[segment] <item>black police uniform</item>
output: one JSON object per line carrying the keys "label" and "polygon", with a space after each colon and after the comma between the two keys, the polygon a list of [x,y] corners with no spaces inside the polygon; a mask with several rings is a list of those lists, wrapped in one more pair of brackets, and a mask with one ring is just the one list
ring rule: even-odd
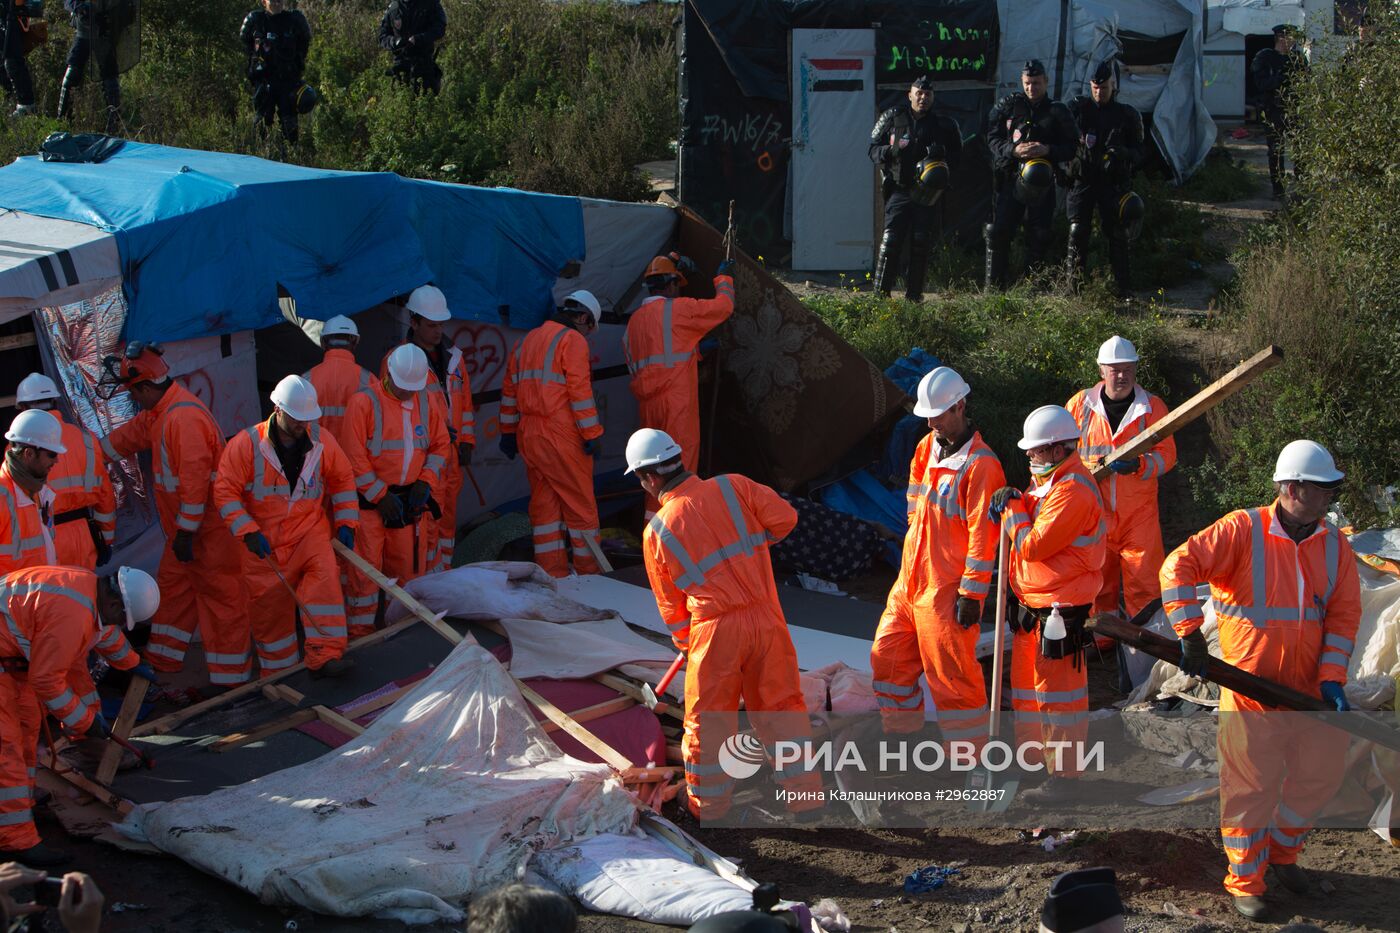
{"label": "black police uniform", "polygon": [[74,30],[74,37],[67,54],[66,69],[60,88],[57,117],[64,120],[71,116],[74,97],[78,88],[84,83],[87,66],[93,52],[93,38],[107,40],[98,43],[97,66],[107,110],[106,132],[110,134],[118,130],[120,123],[121,90],[117,65],[114,31],[123,25],[112,21],[112,13],[95,11],[91,0],[64,0],[64,5],[69,13]]}
{"label": "black police uniform", "polygon": [[34,92],[31,74],[24,56],[24,32],[29,22],[19,14],[13,0],[3,0],[5,7],[3,18],[3,75],[5,89],[20,106],[32,107],[34,103]]}
{"label": "black police uniform", "polygon": [[1144,138],[1141,116],[1133,107],[1118,102],[1116,98],[1101,107],[1088,96],[1077,97],[1069,108],[1078,128],[1079,148],[1069,172],[1071,184],[1066,198],[1066,210],[1070,223],[1067,265],[1071,281],[1078,282],[1086,268],[1093,213],[1098,210],[1101,229],[1109,242],[1110,265],[1120,297],[1126,297],[1129,290],[1129,241],[1118,220],[1120,200],[1130,189],[1133,172],[1142,161]]}
{"label": "black police uniform", "polygon": [[265,128],[270,125],[274,111],[279,119],[283,137],[289,142],[296,142],[298,130],[297,95],[303,83],[302,76],[311,38],[309,24],[301,11],[287,10],[274,15],[262,8],[248,13],[241,30],[241,37],[248,57],[247,76],[253,88],[253,104],[261,125]]}
{"label": "black police uniform", "polygon": [[869,152],[871,160],[881,167],[883,196],[885,200],[883,234],[874,274],[874,291],[887,295],[899,274],[901,255],[906,242],[909,248],[909,260],[904,276],[907,299],[921,301],[930,250],[936,233],[940,204],[924,205],[914,199],[913,192],[918,180],[918,163],[926,158],[941,159],[947,163],[950,173],[956,170],[960,161],[962,146],[960,128],[955,120],[937,113],[931,108],[922,115],[916,115],[907,101],[881,114],[872,131]]}
{"label": "black police uniform", "polygon": [[[1251,62],[1251,73],[1260,96],[1260,104],[1267,130],[1266,135],[1270,176],[1275,197],[1282,196],[1283,190],[1285,153],[1283,135],[1287,130],[1287,112],[1284,103],[1290,84],[1298,73],[1306,69],[1306,60],[1299,52],[1281,53],[1271,47],[1260,50]],[[1279,34],[1281,28],[1275,27],[1275,35]]]}
{"label": "black police uniform", "polygon": [[446,16],[440,0],[392,0],[380,24],[378,39],[380,46],[393,54],[394,63],[389,73],[401,80],[411,81],[415,90],[425,89],[437,94],[441,86],[442,72],[436,63],[436,43],[444,38],[446,30]]}
{"label": "black police uniform", "polygon": [[1027,269],[1040,263],[1048,250],[1056,201],[1053,189],[1029,207],[1014,196],[1015,181],[1023,160],[1015,156],[1015,147],[1022,142],[1039,142],[1049,148],[1048,161],[1057,166],[1071,160],[1075,154],[1077,135],[1072,117],[1065,106],[1045,96],[1034,106],[1022,92],[1003,97],[990,111],[987,141],[993,158],[994,221],[986,227],[986,287],[1005,287],[1011,240],[1024,219],[1026,230]]}

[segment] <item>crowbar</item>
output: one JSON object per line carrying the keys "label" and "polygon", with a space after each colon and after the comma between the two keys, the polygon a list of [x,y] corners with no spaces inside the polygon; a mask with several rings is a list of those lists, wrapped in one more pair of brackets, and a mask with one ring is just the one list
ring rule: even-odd
{"label": "crowbar", "polygon": [[667,704],[659,700],[659,696],[664,693],[686,660],[686,654],[680,651],[654,689],[650,684],[642,684],[643,699],[647,707],[658,715],[666,710]]}

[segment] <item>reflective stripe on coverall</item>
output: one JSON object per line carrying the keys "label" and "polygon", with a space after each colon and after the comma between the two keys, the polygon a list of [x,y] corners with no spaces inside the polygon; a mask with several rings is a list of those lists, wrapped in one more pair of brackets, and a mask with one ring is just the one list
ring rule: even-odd
{"label": "reflective stripe on coverall", "polygon": [[[62,440],[67,452],[59,456],[46,481],[46,485],[54,491],[53,513],[56,518],[74,510],[87,509],[107,545],[113,545],[116,522],[116,506],[115,493],[106,469],[106,458],[93,435],[83,428],[62,420]],[[56,558],[52,563],[96,569],[97,550],[88,521],[77,518],[54,525],[54,539]]]}
{"label": "reflective stripe on coverall", "polygon": [[[1023,499],[1008,502],[1012,589],[1023,606],[1039,609],[1055,606],[1086,606],[1092,603],[1101,586],[1106,533],[1103,508],[1098,487],[1076,453],[1071,452],[1052,474],[1029,487]],[[1047,659],[1039,652],[1039,628],[1029,634],[1013,624],[1012,697],[1018,743],[1071,741],[1079,749],[1087,738],[1087,668],[1081,656]],[[1062,758],[1047,750],[1045,766],[1061,777],[1078,777],[1077,751],[1071,750]],[[1028,753],[1027,760],[1034,762],[1038,756]]]}
{"label": "reflective stripe on coverall", "polygon": [[[12,851],[28,849],[40,842],[31,813],[38,738],[43,715],[53,715],[70,735],[83,735],[92,723],[96,708],[85,704],[81,696],[92,686],[72,683],[69,672],[85,664],[90,645],[110,636],[110,630],[100,631],[96,605],[97,577],[90,571],[66,567],[43,566],[16,571],[0,578],[0,656],[29,669],[0,671],[0,848]],[[116,668],[130,669],[139,659],[128,647],[124,654],[107,655]]]}
{"label": "reflective stripe on coverall", "polygon": [[[155,501],[166,543],[156,577],[161,597],[145,653],[155,671],[179,672],[196,625],[203,641],[211,685],[232,686],[248,681],[251,675],[251,635],[240,547],[211,506],[217,465],[224,448],[224,438],[209,408],[179,383],[173,382],[152,411],[142,411],[101,440],[103,450],[112,461],[132,456],[143,450],[152,450]],[[174,537],[181,531],[193,533],[193,562],[179,562],[173,551]]]}
{"label": "reflective stripe on coverall", "polygon": [[[1094,613],[1116,611],[1119,605],[1120,579],[1124,608],[1131,619],[1158,595],[1157,577],[1164,555],[1158,508],[1158,480],[1176,464],[1176,442],[1168,436],[1140,458],[1139,472],[1123,476],[1111,471],[1099,481],[1108,532],[1102,587],[1094,603]],[[1112,450],[1140,434],[1169,413],[1163,400],[1136,385],[1134,400],[1114,433],[1102,405],[1103,383],[1076,394],[1066,406],[1081,428],[1081,441],[1078,450],[1087,467],[1092,468],[1111,454]]]}
{"label": "reflective stripe on coverall", "polygon": [[333,436],[314,424],[309,426],[311,445],[294,488],[290,488],[272,439],[268,435],[270,421],[242,431],[231,440],[221,459],[214,494],[219,513],[236,538],[260,531],[272,546],[271,563],[246,554],[244,565],[249,592],[252,632],[261,670],[265,675],[296,664],[299,659],[295,602],[275,573],[279,569],[305,608],[304,625],[307,666],[314,670],[345,654],[346,634],[344,599],[331,539],[332,529],[326,513],[331,512],[335,527],[359,528],[359,512],[351,465]]}
{"label": "reflective stripe on coverall", "polygon": [[603,434],[591,386],[590,353],[585,337],[557,321],[548,321],[528,333],[509,354],[502,392],[499,421],[502,434],[516,433],[531,492],[529,506],[536,563],[554,577],[567,576],[571,552],[574,570],[581,575],[601,572],[587,541],[598,542],[599,523],[593,484],[593,458],[583,452],[582,443]]}
{"label": "reflective stripe on coverall", "polygon": [[[1178,636],[1197,630],[1203,622],[1203,610],[1195,595],[1198,583],[1209,583],[1216,610],[1222,659],[1239,668],[1316,698],[1324,681],[1345,682],[1361,614],[1359,579],[1351,546],[1335,526],[1321,520],[1311,536],[1295,544],[1276,517],[1277,499],[1272,507],[1235,511],[1187,540],[1167,557],[1160,574],[1163,605]],[[1335,793],[1342,779],[1349,735],[1298,713],[1280,713],[1236,692],[1222,688],[1218,737],[1221,785],[1221,832],[1229,867],[1223,886],[1234,896],[1262,895],[1268,864],[1295,864],[1314,818]]]}
{"label": "reflective stripe on coverall", "polygon": [[359,365],[352,351],[344,348],[333,348],[326,351],[322,361],[303,376],[313,384],[323,414],[319,422],[322,429],[328,431],[344,448],[346,439],[344,435],[344,421],[349,400],[354,394],[367,388],[373,379],[371,373]]}
{"label": "reflective stripe on coverall", "polygon": [[[0,576],[24,568],[58,564],[57,551],[52,528],[54,493],[47,485],[41,488],[35,497],[30,497],[12,476],[7,460],[0,460]],[[42,510],[47,511],[49,523],[45,523]]]}
{"label": "reflective stripe on coverall", "polygon": [[924,723],[924,698],[919,675],[926,675],[934,699],[939,725],[945,741],[964,740],[981,744],[987,737],[987,703],[981,665],[974,654],[980,627],[963,628],[956,619],[956,600],[961,596],[983,603],[989,594],[997,547],[996,528],[985,520],[992,494],[1006,482],[998,459],[976,432],[960,449],[939,461],[937,440],[931,432],[920,442],[911,461],[907,495],[909,520],[900,568],[876,632],[870,658],[875,693],[886,732],[916,732]]}
{"label": "reflective stripe on coverall", "polygon": [[[359,496],[376,505],[389,491],[389,486],[406,486],[421,480],[428,483],[435,494],[440,494],[441,475],[450,452],[447,430],[439,411],[424,390],[413,394],[405,401],[391,395],[377,379],[368,389],[353,396],[347,407],[344,451],[352,466],[352,477]],[[423,574],[430,544],[436,540],[436,527],[431,515],[425,511],[415,523],[399,529],[386,529],[376,509],[362,508],[355,550],[367,562],[401,585]],[[373,633],[379,594],[378,585],[346,565],[344,583],[350,639]],[[418,555],[415,567],[415,524],[417,528]]]}
{"label": "reflective stripe on coverall", "polygon": [[[741,699],[759,737],[770,752],[778,740],[800,741],[809,737],[796,657],[778,598],[768,546],[786,536],[797,522],[796,511],[773,490],[739,475],[723,475],[707,481],[691,475],[661,494],[661,508],[644,530],[643,549],[647,574],[661,614],[678,648],[687,652],[683,752],[690,809],[698,819],[716,819],[729,810],[733,783],[718,764],[718,749],[737,729],[737,713]],[[821,791],[821,775],[803,768],[799,761],[774,775],[786,790],[805,795]],[[820,807],[820,800],[799,798],[787,802],[793,812]],[[762,712],[782,713],[781,723],[764,719]]]}

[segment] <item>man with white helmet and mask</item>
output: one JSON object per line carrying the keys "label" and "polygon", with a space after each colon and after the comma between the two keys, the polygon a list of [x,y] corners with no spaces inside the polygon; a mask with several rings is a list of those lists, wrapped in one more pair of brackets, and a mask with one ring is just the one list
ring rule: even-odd
{"label": "man with white helmet and mask", "polygon": [[0,627],[0,862],[17,861],[38,869],[64,863],[68,856],[42,844],[32,819],[33,784],[42,716],[53,716],[70,736],[111,735],[94,696],[83,696],[84,683],[74,678],[76,671],[85,674],[89,649],[106,641],[116,647],[104,653],[111,665],[151,679],[154,675],[127,643],[120,630],[151,619],[159,605],[160,593],[154,580],[142,570],[124,566],[106,577],[75,567],[41,566],[15,571],[0,578],[0,607],[7,623]]}
{"label": "man with white helmet and mask", "polygon": [[267,421],[244,430],[229,441],[220,462],[213,495],[221,516],[254,559],[245,561],[253,639],[263,675],[297,664],[296,603],[302,608],[307,666],[314,677],[341,676],[352,664],[344,656],[347,637],[344,599],[331,543],[332,525],[339,541],[353,549],[360,518],[351,464],[335,439],[318,424],[323,414],[313,386],[301,376],[286,376],[270,393],[275,410]]}
{"label": "man with white helmet and mask", "polygon": [[907,499],[909,521],[899,575],[891,590],[870,651],[875,693],[887,732],[913,732],[924,724],[924,698],[920,678],[926,676],[936,705],[938,721],[945,741],[984,741],[988,723],[982,670],[975,653],[983,604],[989,593],[997,546],[996,530],[984,521],[994,491],[1006,484],[1000,461],[973,427],[967,408],[970,387],[955,370],[940,366],[924,376],[917,389],[914,415],[927,418],[931,432],[920,442],[911,461]]}
{"label": "man with white helmet and mask", "polygon": [[1046,404],[1027,416],[1018,446],[1027,453],[1032,481],[1025,493],[1009,485],[994,492],[988,518],[1009,536],[1010,584],[1017,601],[1013,620],[1012,700],[1018,742],[1041,744],[1044,756],[1027,754],[1027,762],[1041,756],[1049,775],[1046,782],[1021,796],[1049,802],[1069,796],[1080,772],[1078,751],[1087,737],[1087,671],[1083,656],[1083,628],[1101,584],[1106,528],[1100,491],[1077,453],[1081,430],[1068,409]]}
{"label": "man with white helmet and mask", "polygon": [[344,444],[343,425],[349,400],[355,393],[367,389],[375,377],[357,362],[354,352],[360,340],[357,325],[348,317],[337,315],[324,322],[319,341],[324,353],[322,361],[303,375],[315,389],[322,412],[320,425],[340,442]]}
{"label": "man with white helmet and mask", "polygon": [[[1197,587],[1208,583],[1217,620],[1221,655],[1228,664],[1323,701],[1339,713],[1350,710],[1344,687],[1361,615],[1359,576],[1348,539],[1325,517],[1344,477],[1326,448],[1310,440],[1294,440],[1281,450],[1273,476],[1277,499],[1269,506],[1234,511],[1187,540],[1167,557],[1159,575],[1164,610],[1182,642],[1181,670],[1197,676],[1205,672],[1208,654]],[[1297,863],[1308,830],[1342,781],[1349,734],[1298,714],[1287,715],[1229,689],[1222,689],[1218,738],[1221,794],[1221,835],[1230,867],[1223,883],[1240,915],[1257,920],[1267,914],[1265,872],[1272,865],[1276,879],[1294,893],[1307,893],[1311,882]]]}
{"label": "man with white helmet and mask", "polygon": [[54,493],[54,543],[57,558],[52,563],[95,569],[110,558],[116,523],[115,493],[107,469],[107,460],[94,435],[82,427],[63,418],[57,407],[60,394],[56,384],[47,375],[35,372],[25,377],[17,388],[16,407],[19,411],[40,410],[49,412],[59,419],[62,431],[61,442],[66,449],[49,472],[46,484]]}
{"label": "man with white helmet and mask", "polygon": [[[433,494],[440,493],[443,470],[451,451],[447,428],[439,408],[431,403],[425,391],[430,365],[421,347],[406,343],[390,353],[384,375],[365,390],[354,395],[347,406],[344,449],[351,463],[360,506],[360,527],[356,539],[356,553],[387,576],[404,583],[426,573],[427,547],[436,539],[437,522],[426,514],[441,513]],[[350,638],[373,633],[379,591],[376,584],[350,567],[347,574],[346,595]]]}
{"label": "man with white helmet and mask", "polygon": [[32,410],[18,413],[5,435],[7,443],[3,464],[0,468],[0,574],[32,566],[58,564],[54,535],[54,492],[45,484],[59,457],[68,451],[62,440],[62,425],[50,412]]}

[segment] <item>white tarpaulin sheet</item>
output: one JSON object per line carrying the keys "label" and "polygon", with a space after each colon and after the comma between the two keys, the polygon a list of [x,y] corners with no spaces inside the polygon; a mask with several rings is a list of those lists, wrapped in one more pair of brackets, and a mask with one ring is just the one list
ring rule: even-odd
{"label": "white tarpaulin sheet", "polygon": [[563,629],[556,623],[531,619],[502,619],[502,623],[511,644],[510,671],[518,678],[578,679],[587,678],[631,662],[652,662],[668,664],[675,658],[675,651],[633,633],[623,621],[615,619],[592,622],[576,622]]}
{"label": "white tarpaulin sheet", "polygon": [[69,304],[93,297],[121,283],[119,255],[114,235],[87,224],[39,217],[22,211],[0,211],[0,324],[30,313],[41,305]]}
{"label": "white tarpaulin sheet", "polygon": [[[469,620],[532,619],[546,622],[567,623],[604,619],[612,615],[609,611],[592,608],[558,593],[554,579],[535,564],[528,562],[495,561],[465,565],[446,572],[419,577],[404,586],[407,591],[434,612]],[[388,609],[386,621],[391,624],[409,615],[408,610],[394,600]]]}
{"label": "white tarpaulin sheet", "polygon": [[536,723],[503,667],[476,643],[465,640],[424,680],[351,743],[314,761],[210,794],[138,807],[123,825],[159,848],[253,893],[266,904],[302,907],[336,916],[374,916],[413,922],[460,921],[460,906],[476,893],[522,876],[532,854],[601,833],[629,833],[636,821],[636,804],[607,766],[584,763],[563,755]]}

